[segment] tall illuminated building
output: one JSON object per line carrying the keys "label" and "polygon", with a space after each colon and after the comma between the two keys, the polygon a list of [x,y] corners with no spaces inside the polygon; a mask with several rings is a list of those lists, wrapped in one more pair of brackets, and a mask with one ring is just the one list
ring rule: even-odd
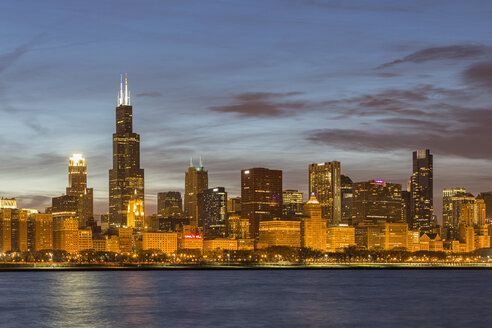
{"label": "tall illuminated building", "polygon": [[271,170],[267,168],[252,168],[241,171],[241,218],[247,218],[250,222],[250,234],[251,238],[257,238],[259,234],[260,221],[268,220],[281,217],[282,213],[283,196],[282,191],[282,170]]}
{"label": "tall illuminated building", "polygon": [[93,218],[93,188],[87,188],[87,164],[85,158],[80,154],[74,154],[69,158],[68,169],[68,186],[66,189],[66,194],[61,196],[52,198],[52,206],[50,210],[52,214],[69,214],[78,219],[80,227],[86,227],[88,223],[89,219]]}
{"label": "tall illuminated building", "polygon": [[287,217],[299,216],[303,214],[303,205],[304,207],[303,198],[303,193],[296,190],[283,190],[283,215]]}
{"label": "tall illuminated building", "polygon": [[129,200],[128,204],[127,217],[127,227],[134,228],[138,231],[143,231],[144,227],[145,212],[144,211],[144,202],[140,199],[135,198]]}
{"label": "tall illuminated building", "polygon": [[485,203],[486,211],[486,215],[487,221],[492,222],[492,192],[490,191],[488,192],[480,192],[476,198],[479,199],[483,199]]}
{"label": "tall illuminated building", "polygon": [[110,223],[119,226],[124,226],[127,224],[126,220],[129,200],[133,198],[144,200],[144,170],[140,168],[140,138],[139,134],[133,132],[132,119],[132,107],[130,104],[130,95],[127,84],[127,80],[125,77],[125,88],[123,91],[123,84],[120,80],[120,90],[117,101],[116,114],[116,133],[113,134],[113,168],[109,170],[109,214]]}
{"label": "tall illuminated building", "polygon": [[459,187],[455,187],[453,188],[447,188],[442,190],[443,203],[442,208],[443,227],[448,227],[453,217],[453,204],[452,197],[453,197],[459,194],[465,194],[467,189]]}
{"label": "tall illuminated building", "polygon": [[28,227],[29,241],[29,250],[34,251],[49,250],[53,249],[53,214],[44,214],[36,213],[29,215]]}
{"label": "tall illuminated building", "polygon": [[353,195],[353,191],[352,186],[353,182],[350,177],[345,175],[341,175],[341,222],[344,224],[351,224],[351,214]]}
{"label": "tall illuminated building", "polygon": [[[444,225],[447,231],[447,239],[454,240],[458,240],[459,236],[459,225],[462,220],[461,216],[466,212],[462,209],[467,208],[467,216],[473,217],[473,209],[475,201],[475,197],[469,193],[460,192],[451,197],[451,216],[449,216]],[[463,220],[467,220],[464,217]]]}
{"label": "tall illuminated building", "polygon": [[352,223],[356,225],[365,221],[376,222],[402,222],[401,197],[401,185],[391,183],[381,180],[370,180],[366,182],[352,183],[353,192],[352,211]]}
{"label": "tall illuminated building", "polygon": [[411,177],[411,208],[412,212],[411,227],[413,230],[420,229],[424,232],[430,232],[432,227],[433,205],[433,156],[428,148],[424,150],[418,150],[413,152],[413,173]]}
{"label": "tall illuminated building", "polygon": [[198,194],[198,226],[203,229],[204,238],[214,238],[225,237],[226,233],[227,217],[227,193],[224,187],[216,187],[205,190]]}
{"label": "tall illuminated building", "polygon": [[200,163],[198,167],[194,166],[192,159],[190,159],[190,165],[187,172],[185,172],[185,185],[184,208],[184,212],[186,216],[190,218],[190,224],[196,227],[199,227],[198,220],[198,194],[209,188],[208,187],[208,171],[204,167],[200,157]]}
{"label": "tall illuminated building", "polygon": [[327,225],[333,225],[341,223],[342,218],[341,197],[341,185],[340,162],[334,161],[330,162],[309,164],[309,192],[310,194],[314,193],[321,205],[323,218],[327,220]]}

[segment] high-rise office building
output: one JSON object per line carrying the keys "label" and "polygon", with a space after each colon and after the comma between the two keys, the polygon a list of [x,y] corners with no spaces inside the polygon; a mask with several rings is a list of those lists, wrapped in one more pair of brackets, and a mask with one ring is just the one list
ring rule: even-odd
{"label": "high-rise office building", "polygon": [[29,250],[33,251],[50,250],[54,249],[53,244],[53,214],[44,214],[37,213],[29,215],[28,228],[29,237],[28,238],[28,246]]}
{"label": "high-rise office building", "polygon": [[411,201],[412,217],[411,228],[414,230],[419,229],[424,232],[431,232],[433,211],[433,156],[428,148],[424,150],[418,150],[413,152],[413,173],[411,177]]}
{"label": "high-rise office building", "polygon": [[303,214],[303,193],[296,190],[283,190],[283,215],[287,217],[300,216]]}
{"label": "high-rise office building", "polygon": [[352,186],[353,182],[350,177],[345,175],[341,175],[341,222],[344,224],[351,224],[351,214],[353,195],[353,191]]}
{"label": "high-rise office building", "polygon": [[226,233],[227,217],[227,193],[224,187],[216,187],[214,188],[207,189],[198,194],[198,227],[203,228],[203,234],[205,238],[216,238],[225,237]]}
{"label": "high-rise office building", "polygon": [[335,161],[331,162],[309,164],[309,192],[310,194],[314,193],[321,205],[323,218],[327,220],[327,225],[335,225],[341,223],[342,212],[341,205],[341,185],[340,162]]}
{"label": "high-rise office building", "polygon": [[0,209],[0,252],[16,251],[17,252],[28,251],[28,211],[18,209],[6,208],[4,209]]}
{"label": "high-rise office building", "polygon": [[79,248],[79,237],[78,220],[69,216],[63,215],[58,216],[54,214],[53,223],[53,245],[55,250],[64,250],[70,253],[74,253],[78,252]]}
{"label": "high-rise office building", "polygon": [[128,204],[127,217],[127,225],[129,228],[133,228],[140,232],[143,231],[145,225],[144,221],[145,219],[144,204],[143,200],[134,198],[129,200]]}
{"label": "high-rise office building", "polygon": [[144,170],[140,168],[140,135],[133,132],[132,115],[132,107],[130,104],[130,95],[127,84],[127,80],[125,77],[125,87],[124,92],[122,81],[120,81],[120,92],[117,100],[116,115],[116,133],[113,134],[113,168],[109,170],[109,207],[110,223],[119,226],[123,226],[127,225],[126,218],[129,200],[133,198],[144,200]]}
{"label": "high-rise office building", "polygon": [[190,165],[187,172],[185,174],[185,185],[184,208],[184,212],[186,216],[190,218],[190,224],[198,228],[198,194],[209,188],[208,187],[208,172],[203,166],[202,161],[200,157],[200,163],[198,167],[194,166],[192,159],[190,161]]}
{"label": "high-rise office building", "polygon": [[165,210],[170,208],[174,208],[178,209],[182,211],[183,206],[182,205],[182,200],[181,193],[177,191],[169,191],[167,192],[161,192],[157,194],[157,213],[160,214]]}
{"label": "high-rise office building", "polygon": [[477,199],[483,199],[485,203],[487,221],[492,222],[492,191],[488,191],[490,192],[482,192],[478,194]]}
{"label": "high-rise office building", "polygon": [[[473,219],[473,209],[475,201],[475,197],[469,193],[460,192],[451,197],[451,216],[448,217],[444,225],[447,231],[446,239],[453,240],[458,240],[459,236],[459,225],[461,217],[465,212]],[[467,204],[466,208],[467,212],[462,209]]]}
{"label": "high-rise office building", "polygon": [[442,190],[443,201],[442,210],[443,226],[445,227],[449,226],[453,216],[453,204],[452,197],[456,196],[458,194],[465,194],[467,189],[459,187],[455,187],[453,188],[447,188]]}
{"label": "high-rise office building", "polygon": [[267,168],[253,168],[241,170],[241,217],[249,219],[250,223],[250,234],[251,238],[258,238],[260,221],[281,217],[282,213],[282,170],[271,170]]}
{"label": "high-rise office building", "polygon": [[85,158],[80,154],[74,154],[69,158],[68,173],[68,186],[66,189],[66,194],[61,196],[52,198],[52,205],[50,212],[56,215],[59,214],[68,214],[78,219],[80,227],[86,227],[90,219],[93,219],[93,188],[87,188],[87,164]]}
{"label": "high-rise office building", "polygon": [[411,224],[411,217],[412,219],[411,212],[411,192],[409,191],[402,190],[401,195],[401,211],[402,221],[406,223],[410,226]]}
{"label": "high-rise office building", "polygon": [[354,225],[358,224],[364,221],[381,222],[402,222],[401,199],[401,185],[391,183],[381,180],[370,180],[366,182],[358,182],[352,184],[353,191],[352,212],[352,221]]}
{"label": "high-rise office building", "polygon": [[239,197],[235,197],[233,198],[229,198],[227,202],[227,210],[229,214],[240,214],[241,210],[241,198]]}
{"label": "high-rise office building", "polygon": [[15,198],[3,198],[3,196],[0,200],[0,209],[16,209],[17,207],[17,202]]}

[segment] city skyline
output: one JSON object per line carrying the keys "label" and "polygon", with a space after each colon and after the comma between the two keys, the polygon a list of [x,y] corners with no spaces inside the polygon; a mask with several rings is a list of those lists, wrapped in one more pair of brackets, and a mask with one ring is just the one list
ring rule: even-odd
{"label": "city skyline", "polygon": [[[66,161],[72,153],[83,153],[88,162],[88,185],[94,188],[94,210],[99,214],[107,212],[107,171],[111,166],[111,135],[114,131],[114,99],[117,89],[117,76],[127,70],[134,95],[135,129],[142,137],[142,167],[146,169],[146,208],[154,213],[157,192],[172,190],[184,191],[184,175],[189,157],[202,156],[209,173],[209,186],[224,186],[231,197],[240,195],[240,170],[252,167],[266,167],[283,171],[283,189],[298,189],[307,193],[307,166],[314,162],[341,161],[341,172],[356,182],[379,178],[405,186],[412,172],[411,151],[429,148],[434,155],[434,207],[439,218],[443,188],[462,187],[474,194],[492,189],[489,172],[491,157],[486,150],[490,117],[490,48],[487,42],[485,6],[465,6],[455,3],[437,17],[432,14],[440,2],[428,5],[379,3],[376,7],[385,11],[372,15],[360,15],[375,8],[360,5],[324,4],[313,1],[300,4],[286,2],[273,21],[258,13],[275,7],[276,3],[241,6],[241,12],[227,4],[215,2],[199,11],[184,5],[162,5],[150,1],[148,7],[122,6],[115,9],[127,20],[120,24],[109,12],[115,10],[102,4],[97,6],[99,13],[89,17],[83,6],[79,15],[72,5],[43,8],[37,3],[16,4],[16,10],[43,13],[43,20],[28,14],[17,21],[7,17],[1,23],[4,30],[17,32],[2,37],[4,46],[0,54],[1,100],[0,111],[10,119],[2,124],[2,153],[9,154],[0,165],[0,192],[3,197],[17,197],[21,206],[43,209],[50,205],[51,197],[63,195],[66,185]],[[93,27],[101,34],[72,25],[56,32],[56,23],[61,17]],[[125,34],[135,40],[125,53],[115,56],[118,46],[125,43]],[[450,19],[457,11],[468,24],[458,30]],[[395,21],[395,32],[380,29]],[[202,24],[210,26],[206,35],[198,33]],[[373,26],[362,34],[359,29],[364,23]],[[255,19],[257,26],[244,22],[240,19]],[[151,8],[168,19],[151,15]],[[420,22],[418,28],[408,23],[413,20]],[[171,17],[179,11],[181,21]],[[357,31],[363,36],[354,36],[350,31]],[[28,18],[31,23],[20,26]],[[376,22],[383,17],[384,24]],[[221,18],[212,24],[217,15]]]}

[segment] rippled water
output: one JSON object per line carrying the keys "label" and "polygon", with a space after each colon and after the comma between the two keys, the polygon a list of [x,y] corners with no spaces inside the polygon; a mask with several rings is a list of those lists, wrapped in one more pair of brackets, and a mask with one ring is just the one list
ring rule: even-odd
{"label": "rippled water", "polygon": [[492,271],[410,270],[316,270],[273,270],[209,271],[190,270],[184,271],[12,272],[0,272],[0,327],[202,327],[206,326],[229,327],[448,327],[492,327]]}

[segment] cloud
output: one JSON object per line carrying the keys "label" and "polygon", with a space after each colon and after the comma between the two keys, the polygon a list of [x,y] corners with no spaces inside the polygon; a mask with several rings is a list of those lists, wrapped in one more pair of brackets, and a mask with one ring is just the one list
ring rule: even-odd
{"label": "cloud", "polygon": [[32,48],[32,45],[36,42],[32,40],[23,44],[22,44],[13,50],[0,56],[0,74],[11,66],[26,53]]}
{"label": "cloud", "polygon": [[377,67],[377,69],[384,68],[403,63],[420,63],[437,60],[462,59],[475,58],[492,53],[491,48],[483,45],[473,44],[465,44],[463,45],[455,45],[440,47],[435,47],[427,48],[417,51],[406,56],[404,58],[385,63]]}
{"label": "cloud", "polygon": [[298,110],[307,108],[311,106],[311,102],[299,100],[295,101],[284,100],[284,98],[303,94],[299,92],[275,93],[259,92],[254,93],[244,93],[233,96],[233,104],[222,106],[215,106],[209,107],[209,110],[217,112],[228,113],[234,113],[238,114],[242,117],[278,117],[291,116]]}
{"label": "cloud", "polygon": [[472,64],[463,71],[462,75],[465,81],[466,82],[471,84],[485,87],[492,88],[492,61],[488,61],[486,62],[481,62]]}
{"label": "cloud", "polygon": [[145,92],[136,94],[137,97],[161,97],[164,95],[160,92],[156,92],[158,91],[154,92]]}

